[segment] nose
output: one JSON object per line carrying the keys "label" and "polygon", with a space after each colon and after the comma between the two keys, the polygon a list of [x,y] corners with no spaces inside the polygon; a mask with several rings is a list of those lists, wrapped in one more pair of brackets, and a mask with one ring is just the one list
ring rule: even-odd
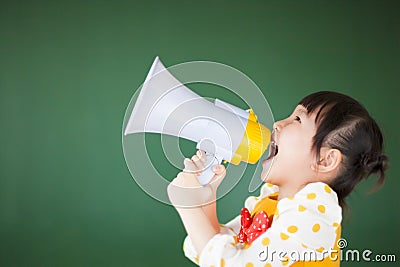
{"label": "nose", "polygon": [[281,120],[276,122],[273,124],[273,129],[279,131],[284,127],[284,122],[285,121]]}
{"label": "nose", "polygon": [[290,119],[289,118],[285,118],[285,119],[275,122],[273,125],[274,130],[280,131],[281,130],[287,125],[290,123]]}
{"label": "nose", "polygon": [[278,127],[278,121],[274,123],[273,126],[273,130],[279,130]]}

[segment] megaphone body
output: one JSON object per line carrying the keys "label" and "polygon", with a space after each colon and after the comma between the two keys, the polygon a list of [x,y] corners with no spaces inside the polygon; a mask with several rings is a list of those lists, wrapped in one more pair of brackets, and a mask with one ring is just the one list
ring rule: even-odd
{"label": "megaphone body", "polygon": [[220,164],[224,160],[236,165],[242,161],[254,164],[261,158],[270,143],[271,133],[269,129],[258,122],[256,116],[251,109],[244,110],[218,99],[213,102],[207,100],[192,91],[175,78],[164,66],[160,60],[156,57],[142,87],[126,126],[124,135],[135,133],[146,132],[165,134],[187,139],[197,143],[196,148],[205,151],[207,156],[207,165],[199,177],[199,182],[203,185],[207,184],[213,178],[212,166]]}

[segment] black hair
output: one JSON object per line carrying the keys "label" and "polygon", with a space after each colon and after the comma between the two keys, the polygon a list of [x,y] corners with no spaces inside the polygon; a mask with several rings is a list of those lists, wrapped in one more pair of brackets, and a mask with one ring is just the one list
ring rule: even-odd
{"label": "black hair", "polygon": [[308,113],[316,112],[316,117],[315,122],[317,126],[316,134],[313,138],[312,150],[316,152],[316,158],[319,159],[321,147],[327,147],[338,149],[342,154],[342,163],[337,175],[331,181],[329,185],[338,195],[339,203],[342,207],[346,207],[345,199],[360,181],[367,178],[372,174],[378,173],[378,180],[374,188],[375,190],[382,186],[384,182],[385,172],[388,166],[388,160],[387,156],[383,154],[383,137],[380,129],[376,122],[361,104],[349,96],[335,92],[323,91],[311,94],[302,99],[299,104],[305,107]]}

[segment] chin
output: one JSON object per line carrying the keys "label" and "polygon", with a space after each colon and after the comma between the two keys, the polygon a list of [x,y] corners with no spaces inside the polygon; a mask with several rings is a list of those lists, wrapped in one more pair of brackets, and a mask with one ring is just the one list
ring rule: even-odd
{"label": "chin", "polygon": [[270,182],[268,181],[270,177],[271,170],[269,170],[269,171],[266,175],[267,170],[264,168],[266,167],[264,167],[260,176],[260,180],[264,182]]}
{"label": "chin", "polygon": [[[263,175],[261,175],[260,179],[262,182],[268,182],[268,177],[265,177]],[[264,177],[264,178],[263,177]]]}
{"label": "chin", "polygon": [[264,182],[279,186],[281,184],[282,180],[282,179],[278,177],[281,177],[281,175],[277,175],[276,172],[272,171],[274,170],[272,168],[268,174],[269,175],[263,176],[262,174],[261,178]]}
{"label": "chin", "polygon": [[273,180],[274,179],[271,179],[268,175],[263,181],[267,183],[275,184]]}
{"label": "chin", "polygon": [[268,175],[265,175],[263,172],[261,175],[261,177],[260,177],[263,182],[274,184],[273,181],[273,179],[271,179],[271,172],[269,172]]}
{"label": "chin", "polygon": [[260,180],[264,182],[272,183],[271,181],[271,177],[274,177],[274,175],[270,175],[274,173],[274,166],[273,161],[269,160],[264,160],[263,165],[262,174],[261,172]]}

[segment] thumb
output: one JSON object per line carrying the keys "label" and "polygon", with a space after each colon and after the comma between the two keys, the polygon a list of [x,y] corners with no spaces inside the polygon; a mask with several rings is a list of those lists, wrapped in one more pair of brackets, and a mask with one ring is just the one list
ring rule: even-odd
{"label": "thumb", "polygon": [[224,177],[225,177],[226,173],[226,169],[224,165],[216,165],[212,167],[212,170],[215,174],[211,181],[209,182],[211,183],[217,186],[218,186]]}
{"label": "thumb", "polygon": [[223,174],[225,171],[225,166],[221,164],[220,165],[216,165],[212,167],[212,171],[217,175]]}

